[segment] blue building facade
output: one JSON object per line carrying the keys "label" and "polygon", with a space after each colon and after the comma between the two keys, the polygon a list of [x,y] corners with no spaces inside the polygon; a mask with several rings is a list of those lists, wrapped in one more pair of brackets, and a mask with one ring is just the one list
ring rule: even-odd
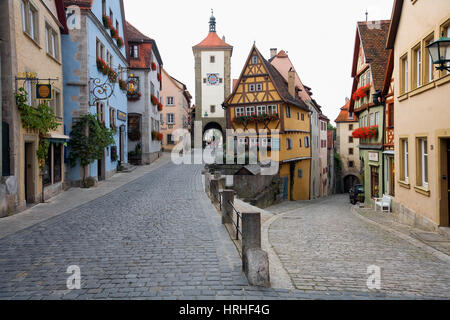
{"label": "blue building facade", "polygon": [[[95,177],[99,180],[107,179],[116,173],[119,161],[123,164],[128,162],[127,137],[127,106],[126,83],[128,65],[125,35],[125,20],[122,0],[108,0],[74,1],[65,1],[68,20],[69,34],[62,37],[63,72],[64,82],[64,106],[65,132],[68,136],[78,118],[88,113],[96,115],[99,121],[104,122],[107,127],[115,130],[115,144],[105,149],[102,159],[96,160],[83,172],[79,164],[74,167],[66,166],[66,180],[75,185],[81,181],[84,176]],[[99,94],[95,84],[105,84],[108,89],[105,94]],[[116,76],[108,76],[112,71]]]}

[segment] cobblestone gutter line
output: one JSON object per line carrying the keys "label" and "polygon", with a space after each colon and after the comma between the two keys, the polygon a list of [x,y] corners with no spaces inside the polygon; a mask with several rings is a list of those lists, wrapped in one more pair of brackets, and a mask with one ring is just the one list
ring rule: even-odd
{"label": "cobblestone gutter line", "polygon": [[409,242],[415,246],[423,250],[437,258],[445,262],[450,263],[450,256],[449,256],[434,248],[426,244],[421,241],[414,238],[399,231],[377,222],[371,219],[360,214],[356,208],[352,207],[351,212],[356,216],[362,220],[368,223],[376,226],[386,231],[390,232],[394,234],[400,238]]}

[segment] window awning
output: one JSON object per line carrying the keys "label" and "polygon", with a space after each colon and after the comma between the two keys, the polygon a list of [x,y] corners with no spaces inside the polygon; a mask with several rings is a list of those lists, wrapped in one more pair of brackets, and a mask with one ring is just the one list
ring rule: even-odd
{"label": "window awning", "polygon": [[53,143],[58,143],[60,144],[65,142],[71,139],[70,138],[70,137],[66,135],[54,132],[50,133],[44,138],[47,140],[48,140]]}

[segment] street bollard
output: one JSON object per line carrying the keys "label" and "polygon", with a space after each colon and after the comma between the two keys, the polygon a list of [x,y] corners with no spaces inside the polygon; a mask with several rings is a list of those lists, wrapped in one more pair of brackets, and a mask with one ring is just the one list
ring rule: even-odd
{"label": "street bollard", "polygon": [[234,190],[225,190],[223,191],[222,200],[222,224],[231,224],[232,222],[233,209],[230,203],[234,204]]}
{"label": "street bollard", "polygon": [[216,179],[212,179],[210,182],[210,195],[212,203],[216,205],[218,204],[219,196],[219,181]]}
{"label": "street bollard", "polygon": [[246,257],[246,251],[250,249],[261,249],[261,213],[242,213],[242,252],[243,268],[245,271],[245,265],[247,260]]}
{"label": "street bollard", "polygon": [[206,172],[205,175],[205,192],[209,197],[210,195],[210,184],[211,174],[208,172]]}

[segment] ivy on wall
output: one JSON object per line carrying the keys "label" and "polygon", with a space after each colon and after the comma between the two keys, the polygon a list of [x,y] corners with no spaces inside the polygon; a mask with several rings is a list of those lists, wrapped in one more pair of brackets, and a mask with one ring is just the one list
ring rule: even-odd
{"label": "ivy on wall", "polygon": [[39,144],[37,153],[40,169],[42,171],[45,165],[45,161],[48,157],[50,142],[45,138],[51,130],[56,130],[60,124],[58,122],[54,112],[47,102],[42,102],[35,108],[27,104],[28,98],[28,94],[24,88],[19,88],[16,94],[16,101],[21,118],[22,125],[24,128],[37,131],[39,136]]}

